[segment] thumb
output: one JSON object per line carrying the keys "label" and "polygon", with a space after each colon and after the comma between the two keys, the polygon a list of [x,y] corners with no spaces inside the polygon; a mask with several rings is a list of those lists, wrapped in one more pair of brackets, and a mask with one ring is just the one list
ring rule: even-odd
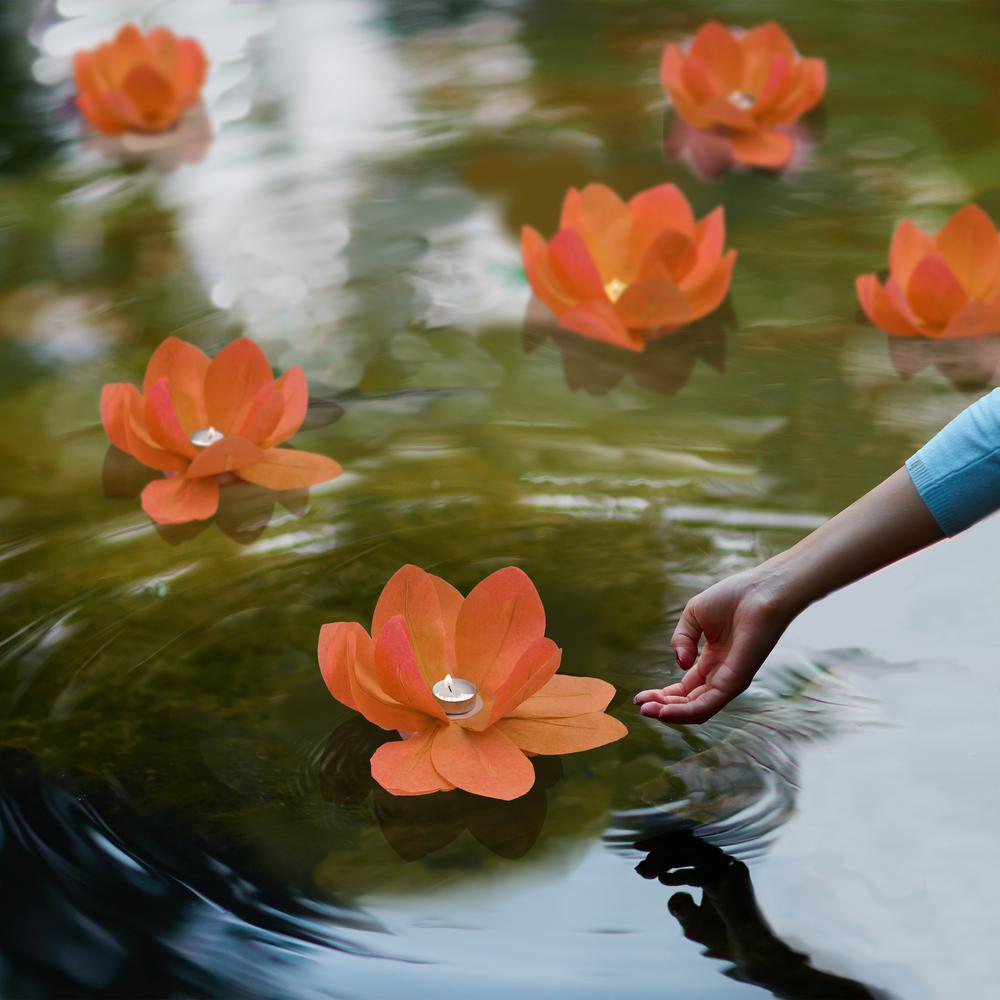
{"label": "thumb", "polygon": [[670,644],[674,652],[678,665],[683,669],[687,670],[695,663],[698,653],[698,643],[704,631],[698,621],[695,606],[695,600],[687,602],[673,634]]}

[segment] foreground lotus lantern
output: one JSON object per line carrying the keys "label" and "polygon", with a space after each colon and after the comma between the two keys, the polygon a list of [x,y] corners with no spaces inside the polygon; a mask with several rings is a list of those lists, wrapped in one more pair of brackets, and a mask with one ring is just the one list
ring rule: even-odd
{"label": "foreground lotus lantern", "polygon": [[968,205],[956,212],[936,235],[928,234],[907,219],[899,223],[891,241],[889,274],[883,285],[875,274],[859,276],[856,286],[861,305],[871,321],[886,333],[903,336],[922,336],[945,339],[967,337],[1000,332],[1000,237],[988,215],[975,205]]}
{"label": "foreground lotus lantern", "polygon": [[211,359],[196,347],[176,338],[167,338],[154,353],[147,366],[142,393],[133,384],[110,384],[103,387],[100,416],[111,443],[149,467],[166,473],[166,478],[156,479],[143,489],[140,502],[148,515],[159,524],[177,524],[211,518],[218,510],[220,486],[241,481],[280,491],[305,488],[340,475],[340,465],[325,456],[276,447],[296,433],[305,418],[308,402],[307,382],[301,367],[294,367],[276,380],[262,350],[247,339],[236,340]]}
{"label": "foreground lotus lantern", "polygon": [[607,186],[592,183],[580,191],[571,188],[564,200],[558,234],[548,243],[529,225],[522,230],[522,256],[527,276],[537,297],[556,315],[561,327],[574,333],[635,351],[643,350],[648,339],[667,334],[714,311],[727,295],[736,251],[723,252],[726,230],[721,206],[697,222],[686,198],[675,185],[663,185],[638,193],[626,204]]}
{"label": "foreground lotus lantern", "polygon": [[742,165],[778,169],[788,165],[796,144],[789,130],[802,115],[820,103],[826,89],[826,70],[824,60],[800,57],[784,30],[773,21],[744,32],[712,22],[703,25],[685,49],[673,44],[666,45],[661,66],[661,80],[678,114],[694,127],[713,131],[728,138],[733,159]]}
{"label": "foreground lotus lantern", "polygon": [[[385,730],[398,730],[405,739],[383,744],[371,758],[371,776],[394,795],[419,795],[458,788],[487,797],[508,800],[524,795],[534,784],[535,771],[527,755],[571,753],[599,747],[627,735],[625,726],[603,712],[614,693],[613,686],[599,679],[557,675],[562,651],[545,634],[545,612],[530,578],[516,568],[501,569],[483,580],[465,598],[448,583],[413,566],[404,566],[389,580],[376,605],[370,635],[358,622],[326,624],[320,632],[318,655],[323,678],[334,697]],[[478,695],[471,711],[450,715],[435,695],[445,678],[462,678]]]}
{"label": "foreground lotus lantern", "polygon": [[199,43],[191,38],[177,38],[168,28],[158,27],[145,34],[135,24],[126,24],[111,41],[103,43],[93,50],[76,52],[73,64],[79,110],[94,128],[105,135],[114,136],[129,132],[154,133],[171,129],[198,101],[207,71],[207,60]]}

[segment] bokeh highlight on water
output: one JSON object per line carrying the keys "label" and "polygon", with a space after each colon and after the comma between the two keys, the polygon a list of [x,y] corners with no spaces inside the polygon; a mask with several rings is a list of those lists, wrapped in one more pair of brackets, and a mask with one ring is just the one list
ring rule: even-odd
{"label": "bokeh highlight on water", "polygon": [[[985,2],[758,4],[752,20],[780,19],[803,51],[826,58],[832,81],[807,159],[779,179],[749,172],[703,179],[672,154],[657,66],[664,42],[686,38],[707,16],[745,24],[746,5],[607,0],[496,2],[61,2],[13,5],[0,16],[5,106],[0,119],[0,417],[3,423],[0,862],[7,899],[0,936],[0,992],[17,995],[423,996],[475,985],[479,994],[726,997],[789,989],[787,948],[812,955],[808,968],[874,994],[987,996],[993,878],[983,866],[1000,814],[987,762],[996,757],[990,546],[995,526],[903,565],[807,614],[747,695],[706,727],[668,729],[638,719],[630,694],[673,675],[666,637],[684,599],[703,585],[788,545],[880,479],[996,378],[997,342],[989,337],[947,344],[890,340],[859,316],[852,277],[882,266],[891,225],[905,215],[932,229],[969,199],[998,217],[995,28]],[[487,803],[456,793],[413,803],[373,788],[366,764],[379,736],[326,696],[313,657],[324,620],[366,620],[383,583],[405,561],[439,573],[464,590],[500,565],[520,565],[538,585],[567,673],[606,678],[620,690],[611,710],[633,730],[622,743],[538,767],[535,789],[519,803]],[[137,509],[142,480],[109,450],[96,413],[102,383],[139,380],[149,353],[170,334],[213,352],[237,335],[253,336],[278,368],[304,365],[313,395],[302,447],[338,457],[346,474],[301,496],[233,494],[213,523],[160,532]],[[633,358],[573,340],[533,310],[516,243],[523,223],[551,233],[564,190],[599,179],[625,194],[669,180],[682,187],[699,215],[721,203],[739,259],[725,309]],[[67,58],[132,18],[199,35],[213,64],[206,90],[207,146],[124,160],[79,134]],[[757,964],[684,930],[666,909],[672,890],[631,872],[646,856],[654,844],[657,875],[693,858],[695,874],[747,863],[768,936],[756,924]],[[740,877],[722,883],[744,915],[751,899]],[[942,671],[964,710],[941,706]]]}

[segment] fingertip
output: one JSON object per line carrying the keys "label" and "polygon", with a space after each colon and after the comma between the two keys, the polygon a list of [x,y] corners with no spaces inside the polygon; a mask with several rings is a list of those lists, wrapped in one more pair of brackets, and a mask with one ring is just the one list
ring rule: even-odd
{"label": "fingertip", "polygon": [[658,697],[660,692],[658,690],[650,689],[641,691],[634,696],[634,704],[641,704],[653,700]]}
{"label": "fingertip", "polygon": [[641,705],[640,710],[640,714],[645,717],[658,717],[659,713],[659,705],[654,702],[648,702]]}

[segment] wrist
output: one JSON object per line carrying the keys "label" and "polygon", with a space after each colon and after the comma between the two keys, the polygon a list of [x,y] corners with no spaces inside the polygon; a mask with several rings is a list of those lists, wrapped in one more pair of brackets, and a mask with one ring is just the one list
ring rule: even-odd
{"label": "wrist", "polygon": [[760,602],[773,610],[775,614],[790,621],[822,596],[809,571],[809,561],[792,549],[771,558],[753,570],[752,586]]}

